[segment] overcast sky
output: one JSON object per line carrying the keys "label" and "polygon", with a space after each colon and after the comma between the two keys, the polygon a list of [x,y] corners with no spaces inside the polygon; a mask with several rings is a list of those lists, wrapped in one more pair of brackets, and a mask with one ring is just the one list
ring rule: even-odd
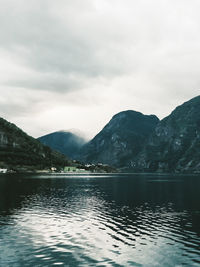
{"label": "overcast sky", "polygon": [[94,136],[111,118],[115,114],[123,110],[131,109],[147,114],[156,114],[160,119],[168,115],[176,106],[193,97],[199,95],[200,81],[200,0],[56,0],[0,0],[0,116],[16,124],[30,135],[36,137],[62,129],[77,129],[86,133],[88,137]]}

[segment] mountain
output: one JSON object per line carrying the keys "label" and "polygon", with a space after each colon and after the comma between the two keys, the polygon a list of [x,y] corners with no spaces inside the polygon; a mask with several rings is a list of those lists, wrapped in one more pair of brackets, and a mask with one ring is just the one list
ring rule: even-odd
{"label": "mountain", "polygon": [[160,120],[154,115],[143,115],[142,113],[130,110],[126,110],[115,115],[105,127],[89,142],[83,146],[80,152],[79,159],[84,162],[91,163],[98,163],[108,164],[117,167],[122,167],[126,166],[130,159],[135,158],[142,148],[144,143],[156,126]]}
{"label": "mountain", "polygon": [[52,150],[48,147],[43,145],[37,140],[30,136],[29,136],[15,125],[9,122],[2,118],[0,118],[0,168],[4,167],[17,168],[22,168],[22,166],[28,166],[34,169],[42,169],[46,167],[57,166],[57,167],[66,165],[68,161],[66,157],[57,152]]}
{"label": "mountain", "polygon": [[75,159],[76,156],[82,146],[86,143],[85,139],[77,135],[70,132],[64,131],[59,131],[57,132],[51,133],[46,135],[39,138],[38,139],[41,143],[50,147],[55,150],[60,152],[68,156],[73,159]]}
{"label": "mountain", "polygon": [[194,98],[177,107],[169,116],[165,118],[159,123],[146,143],[142,151],[138,154],[137,158],[134,158],[129,162],[130,166],[136,170],[142,171],[173,172],[200,172],[200,95]]}

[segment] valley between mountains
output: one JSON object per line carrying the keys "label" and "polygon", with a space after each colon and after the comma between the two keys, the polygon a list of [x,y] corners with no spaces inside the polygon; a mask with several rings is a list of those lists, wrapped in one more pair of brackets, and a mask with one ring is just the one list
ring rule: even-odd
{"label": "valley between mountains", "polygon": [[47,169],[55,166],[58,170],[67,165],[87,169],[87,166],[93,166],[93,170],[102,171],[101,166],[107,166],[103,171],[114,171],[112,170],[137,172],[196,173],[200,172],[200,95],[179,106],[168,116],[160,121],[156,115],[145,115],[140,112],[129,110],[121,112],[113,116],[105,126],[93,139],[88,142],[82,136],[66,131],[59,131],[51,133],[36,139],[28,135],[16,126],[0,117],[0,168],[4,168],[20,170],[24,169],[26,170]]}
{"label": "valley between mountains", "polygon": [[81,137],[68,132],[57,132],[38,138],[42,143],[86,164],[95,164],[99,163],[106,164],[113,166],[121,171],[146,172],[189,172],[193,173],[200,172],[200,95],[179,106],[167,117],[160,121],[156,115],[147,115],[131,110],[121,112],[115,115],[93,139],[87,142]]}

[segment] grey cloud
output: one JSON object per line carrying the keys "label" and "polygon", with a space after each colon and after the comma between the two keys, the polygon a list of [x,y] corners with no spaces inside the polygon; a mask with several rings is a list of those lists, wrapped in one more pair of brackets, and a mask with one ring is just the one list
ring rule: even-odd
{"label": "grey cloud", "polygon": [[[78,16],[82,16],[82,5],[78,6],[80,1],[71,2],[70,0],[66,2],[74,8],[66,9],[66,20],[61,21],[58,15],[52,11],[53,1],[30,1],[30,8],[27,7],[27,2],[21,0],[17,5],[8,0],[5,9],[1,11],[0,21],[2,26],[0,40],[2,41],[0,46],[7,50],[12,54],[18,56],[23,64],[37,72],[44,73],[44,80],[39,73],[37,78],[25,77],[20,80],[9,81],[10,85],[33,87],[45,90],[62,90],[77,89],[77,84],[83,83],[83,80],[92,79],[95,77],[111,77],[126,72],[123,57],[120,57],[120,51],[118,51],[113,41],[112,45],[107,34],[108,40],[104,39],[101,33],[95,32],[95,26],[90,33],[90,18],[85,17],[87,22],[84,28],[81,24],[82,20]],[[87,1],[86,4],[92,6],[91,1]],[[44,3],[39,7],[38,3]],[[105,27],[103,20],[101,25]],[[70,79],[72,75],[76,79]],[[101,23],[97,19],[97,24]],[[100,29],[98,25],[96,30]],[[63,79],[64,74],[67,76]]]}
{"label": "grey cloud", "polygon": [[21,116],[29,116],[34,113],[41,112],[43,108],[42,107],[42,101],[45,96],[45,94],[41,94],[39,95],[34,93],[33,91],[31,92],[25,89],[19,88],[15,88],[13,91],[13,88],[7,87],[5,86],[1,87],[0,85],[0,90],[1,94],[0,101],[0,115],[1,117],[10,118]]}
{"label": "grey cloud", "polygon": [[35,77],[26,77],[14,80],[8,81],[7,80],[4,84],[14,88],[16,87],[21,88],[44,91],[53,91],[58,93],[61,94],[72,91],[82,89],[86,83],[85,79],[81,78],[76,75],[75,77],[72,75],[60,75],[53,73],[43,73],[41,74],[35,75]]}
{"label": "grey cloud", "polygon": [[[173,76],[170,72],[179,57],[184,55],[194,47],[194,38],[199,45],[198,29],[197,24],[199,20],[193,13],[198,2],[194,2],[193,8],[188,9],[187,1],[177,1],[181,4],[183,12],[177,14],[179,6],[177,3],[172,5],[172,1],[161,3],[157,0],[152,2],[144,1],[137,3],[133,1],[128,1],[124,4],[120,1],[103,1],[102,6],[107,8],[101,10],[101,5],[100,1],[75,1],[46,1],[29,1],[21,0],[14,4],[11,0],[1,1],[4,5],[0,12],[1,27],[1,47],[8,50],[13,55],[17,54],[23,64],[37,73],[37,77],[33,76],[10,80],[8,84],[43,90],[65,91],[78,89],[89,80],[95,77],[104,77],[109,80],[125,74],[135,75],[139,72],[156,73],[158,82],[162,86],[162,81],[159,77],[165,75],[173,81]],[[177,67],[177,75],[182,72],[182,68],[188,70],[188,66],[183,64]],[[171,55],[171,50],[179,48],[175,55]],[[169,64],[165,64],[171,56],[175,57]],[[190,54],[190,60],[195,59],[196,55]],[[180,87],[181,83],[176,85]]]}
{"label": "grey cloud", "polygon": [[[169,1],[151,0],[142,0],[138,1],[130,0],[61,0],[57,1],[51,0],[0,0],[0,55],[7,55],[0,61],[0,103],[2,116],[37,116],[39,112],[48,111],[51,106],[61,106],[74,105],[75,111],[78,106],[91,108],[92,113],[92,103],[114,112],[118,106],[121,110],[127,108],[126,102],[130,104],[128,108],[142,107],[146,113],[144,105],[154,107],[157,112],[163,114],[173,106],[197,94],[200,86],[199,72],[200,66],[200,23],[199,14],[200,2],[196,0],[191,1],[185,0]],[[5,88],[10,94],[5,93]],[[6,100],[1,102],[1,98]]]}

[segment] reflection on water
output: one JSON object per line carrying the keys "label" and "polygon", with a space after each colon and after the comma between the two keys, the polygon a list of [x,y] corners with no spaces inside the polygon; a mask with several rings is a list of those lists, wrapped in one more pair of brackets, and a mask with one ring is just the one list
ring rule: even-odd
{"label": "reflection on water", "polygon": [[32,176],[12,175],[0,176],[0,266],[52,266],[56,265],[67,266],[200,266],[200,253],[199,249],[200,241],[200,177],[192,176],[174,176],[132,175],[75,175],[54,175]]}

